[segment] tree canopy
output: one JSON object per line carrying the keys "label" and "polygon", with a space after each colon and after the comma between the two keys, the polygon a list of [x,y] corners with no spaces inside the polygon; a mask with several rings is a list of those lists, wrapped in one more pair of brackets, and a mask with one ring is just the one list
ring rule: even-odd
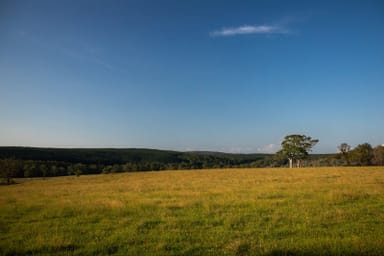
{"label": "tree canopy", "polygon": [[364,144],[360,144],[350,152],[353,154],[351,156],[352,160],[354,163],[354,165],[367,166],[372,164],[372,161],[374,156],[374,152],[372,146],[368,143],[362,143]]}
{"label": "tree canopy", "polygon": [[308,155],[308,151],[310,151],[313,146],[320,140],[316,139],[312,139],[311,137],[304,135],[293,134],[291,135],[287,135],[281,143],[282,149],[275,154],[288,158],[290,168],[292,168],[292,164],[293,160],[295,160],[298,168],[300,165],[300,160],[306,158]]}
{"label": "tree canopy", "polygon": [[349,144],[345,143],[341,143],[338,147],[338,149],[341,155],[346,162],[347,165],[350,165],[349,155],[350,149],[351,151],[351,146]]}

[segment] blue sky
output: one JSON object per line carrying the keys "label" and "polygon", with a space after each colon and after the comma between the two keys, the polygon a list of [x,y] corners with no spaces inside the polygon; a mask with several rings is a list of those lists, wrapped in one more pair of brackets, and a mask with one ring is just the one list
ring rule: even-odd
{"label": "blue sky", "polygon": [[145,0],[125,1],[30,1],[0,1],[0,145],[59,147],[137,147],[182,150],[208,150],[230,152],[274,152],[285,135],[294,133],[305,134],[321,140],[313,151],[317,153],[333,153],[341,142],[346,142],[353,146],[366,142],[375,146],[384,142],[384,1],[199,1],[149,1]]}

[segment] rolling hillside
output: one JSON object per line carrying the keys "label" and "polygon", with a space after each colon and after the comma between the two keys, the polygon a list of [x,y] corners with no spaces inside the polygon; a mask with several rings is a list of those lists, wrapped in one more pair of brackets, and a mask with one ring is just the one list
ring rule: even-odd
{"label": "rolling hillside", "polygon": [[198,151],[194,152],[184,152],[150,149],[139,149],[135,148],[125,149],[99,148],[70,148],[66,149],[62,148],[47,148],[25,147],[0,147],[0,158],[13,158],[25,160],[58,161],[74,163],[97,164],[121,164],[129,162],[135,163],[146,162],[156,162],[165,164],[174,163],[179,163],[185,161],[197,161],[207,159],[214,159],[218,161],[227,162],[234,164],[244,164],[253,162],[272,155],[266,154],[231,154],[227,153]]}

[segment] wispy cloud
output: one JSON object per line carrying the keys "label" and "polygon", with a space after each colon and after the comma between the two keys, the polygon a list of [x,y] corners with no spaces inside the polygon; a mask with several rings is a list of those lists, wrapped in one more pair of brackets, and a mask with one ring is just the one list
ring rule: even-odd
{"label": "wispy cloud", "polygon": [[222,29],[210,32],[210,36],[213,37],[223,37],[240,35],[255,34],[262,34],[266,35],[275,34],[288,34],[291,32],[286,28],[281,26],[273,25],[242,25],[244,26],[226,28],[222,28]]}

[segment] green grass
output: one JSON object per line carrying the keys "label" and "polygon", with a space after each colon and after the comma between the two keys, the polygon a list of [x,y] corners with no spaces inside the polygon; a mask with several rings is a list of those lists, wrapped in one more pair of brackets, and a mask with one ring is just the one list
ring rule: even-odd
{"label": "green grass", "polygon": [[20,179],[16,185],[0,186],[0,255],[217,255],[381,255],[384,250],[384,167],[365,167],[358,168],[250,169],[241,169],[134,173],[41,179]]}

